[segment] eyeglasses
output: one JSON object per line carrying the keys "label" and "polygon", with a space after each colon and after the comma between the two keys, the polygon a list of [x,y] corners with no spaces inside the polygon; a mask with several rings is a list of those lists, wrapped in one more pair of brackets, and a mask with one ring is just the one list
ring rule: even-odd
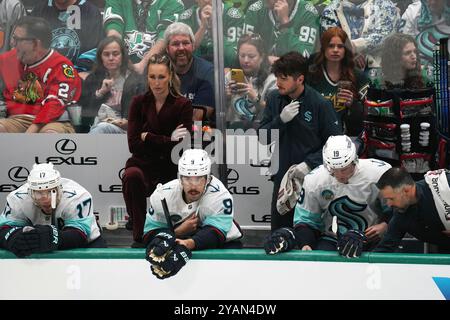
{"label": "eyeglasses", "polygon": [[18,37],[14,35],[12,37],[12,42],[15,44],[19,42],[20,41],[27,41],[34,40],[37,38],[31,37]]}

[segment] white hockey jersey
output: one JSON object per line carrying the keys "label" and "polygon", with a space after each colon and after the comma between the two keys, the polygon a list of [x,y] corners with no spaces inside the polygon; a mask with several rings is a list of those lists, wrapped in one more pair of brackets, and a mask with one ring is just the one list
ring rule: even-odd
{"label": "white hockey jersey", "polygon": [[334,234],[331,230],[332,217],[337,216],[339,230],[342,234],[351,229],[356,229],[362,231],[371,226],[380,222],[378,218],[382,211],[382,207],[379,198],[379,191],[376,184],[379,179],[384,172],[391,168],[391,165],[383,161],[376,159],[360,159],[356,167],[354,175],[349,179],[348,184],[344,184],[337,181],[328,171],[323,165],[320,166],[305,176],[303,187],[300,197],[296,204],[294,216],[294,226],[300,223],[306,224],[328,236],[335,238]]}
{"label": "white hockey jersey", "polygon": [[211,182],[207,186],[206,190],[202,197],[197,201],[187,204],[184,200],[182,194],[183,190],[179,180],[176,179],[164,184],[160,190],[157,189],[150,197],[150,205],[146,216],[146,220],[144,228],[144,235],[152,230],[168,227],[161,202],[162,197],[166,199],[170,216],[173,226],[180,224],[189,217],[192,213],[196,213],[200,219],[200,225],[203,226],[209,225],[221,231],[226,236],[226,242],[238,239],[243,236],[233,220],[234,214],[234,208],[233,197],[225,187],[220,180],[212,176]]}
{"label": "white hockey jersey", "polygon": [[[62,196],[53,214],[56,221],[61,218],[64,223],[64,227],[72,227],[81,230],[86,236],[89,242],[91,242],[100,236],[100,231],[97,225],[93,211],[93,203],[91,194],[84,188],[73,180],[61,178],[62,190]],[[23,227],[23,226],[42,225],[51,225],[52,216],[44,214],[40,208],[36,206],[28,192],[28,182],[8,195],[6,205],[0,217],[0,227],[4,225]]]}

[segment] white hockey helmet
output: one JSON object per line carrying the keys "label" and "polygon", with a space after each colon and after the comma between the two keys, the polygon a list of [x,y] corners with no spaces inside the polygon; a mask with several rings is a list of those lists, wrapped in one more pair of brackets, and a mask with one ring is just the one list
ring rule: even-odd
{"label": "white hockey helmet", "polygon": [[36,195],[36,191],[52,190],[51,195],[51,206],[54,210],[61,197],[61,177],[59,171],[53,168],[53,163],[49,162],[51,163],[34,164],[32,169],[28,177],[28,190],[35,204],[39,207],[39,203]]}
{"label": "white hockey helmet", "polygon": [[61,185],[61,177],[59,171],[53,168],[53,163],[43,163],[41,164],[34,164],[32,169],[28,177],[28,182],[30,190],[47,190],[55,188]]}
{"label": "white hockey helmet", "polygon": [[323,161],[324,165],[328,170],[335,169],[341,169],[346,167],[352,163],[356,163],[358,159],[355,145],[349,137],[345,135],[339,135],[337,136],[330,136],[324,146],[322,151],[323,157]]}
{"label": "white hockey helmet", "polygon": [[178,172],[180,176],[185,176],[189,177],[194,176],[205,176],[209,177],[211,170],[211,161],[206,151],[201,149],[186,149],[183,153],[179,161],[178,166]]}

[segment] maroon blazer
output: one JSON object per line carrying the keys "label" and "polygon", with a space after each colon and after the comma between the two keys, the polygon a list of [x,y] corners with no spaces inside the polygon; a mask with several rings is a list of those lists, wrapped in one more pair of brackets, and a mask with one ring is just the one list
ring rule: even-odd
{"label": "maroon blazer", "polygon": [[[183,97],[174,97],[169,94],[159,113],[156,113],[155,100],[153,95],[148,92],[146,94],[137,96],[133,100],[129,110],[127,135],[129,149],[133,156],[126,161],[126,168],[136,166],[142,169],[147,178],[166,176],[171,171],[175,170],[175,179],[177,164],[172,162],[171,157],[172,148],[178,143],[170,140],[172,133],[178,125],[183,124],[192,133],[192,126],[193,108],[190,100]],[[146,136],[145,142],[141,140],[141,132],[149,132]]]}

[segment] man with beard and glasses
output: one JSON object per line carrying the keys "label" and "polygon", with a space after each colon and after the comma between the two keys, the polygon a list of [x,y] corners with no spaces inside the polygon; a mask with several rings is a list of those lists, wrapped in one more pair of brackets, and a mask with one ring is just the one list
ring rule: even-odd
{"label": "man with beard and glasses", "polygon": [[[178,178],[163,185],[159,185],[150,198],[150,206],[147,213],[144,231],[144,242],[147,248],[146,253],[146,259],[151,263],[152,273],[161,279],[173,276],[187,263],[191,256],[191,251],[218,248],[241,248],[242,244],[239,240],[242,236],[239,226],[233,219],[234,215],[234,205],[232,196],[220,180],[211,175],[211,161],[206,151],[199,149],[186,149],[178,163]],[[166,213],[162,199],[168,204]]]}
{"label": "man with beard and glasses", "polygon": [[24,16],[17,21],[12,34],[11,43],[14,48],[0,55],[0,80],[3,84],[2,98],[6,104],[7,117],[0,120],[0,132],[17,133],[75,133],[69,113],[69,107],[77,103],[81,93],[81,80],[71,61],[54,50],[50,48],[51,40],[51,31],[49,23],[43,18]]}
{"label": "man with beard and glasses", "polygon": [[[167,53],[181,82],[181,93],[192,102],[192,106],[201,106],[206,108],[207,116],[211,120],[214,113],[215,104],[214,93],[214,67],[212,63],[202,58],[193,55],[195,38],[192,29],[186,24],[179,21],[168,26],[164,34],[164,39]],[[194,120],[203,120],[197,115],[194,110]]]}
{"label": "man with beard and glasses", "polygon": [[380,178],[377,184],[381,195],[386,202],[387,206],[391,207],[393,211],[393,216],[388,225],[387,232],[379,244],[374,251],[379,252],[394,252],[407,232],[419,240],[437,245],[439,253],[450,253],[450,215],[449,211],[450,195],[450,189],[448,183],[450,172],[446,170],[442,169],[427,172],[424,176],[424,180],[415,182],[407,171],[402,168],[391,168],[384,173]]}
{"label": "man with beard and glasses", "polygon": [[279,130],[279,148],[278,171],[273,173],[274,187],[271,206],[271,231],[284,227],[291,227],[293,223],[293,209],[296,203],[286,203],[282,206],[285,210],[279,213],[277,209],[277,199],[283,197],[284,192],[280,187],[284,175],[289,171],[290,167],[295,165],[293,176],[302,181],[305,175],[318,166],[322,164],[322,148],[329,136],[342,134],[342,130],[330,101],[326,100],[320,93],[304,83],[307,69],[306,60],[299,52],[293,51],[281,56],[272,66],[272,73],[276,76],[278,90],[274,90],[269,94],[261,123],[257,133],[263,135],[263,130],[267,130],[268,141],[272,141],[273,130]]}

